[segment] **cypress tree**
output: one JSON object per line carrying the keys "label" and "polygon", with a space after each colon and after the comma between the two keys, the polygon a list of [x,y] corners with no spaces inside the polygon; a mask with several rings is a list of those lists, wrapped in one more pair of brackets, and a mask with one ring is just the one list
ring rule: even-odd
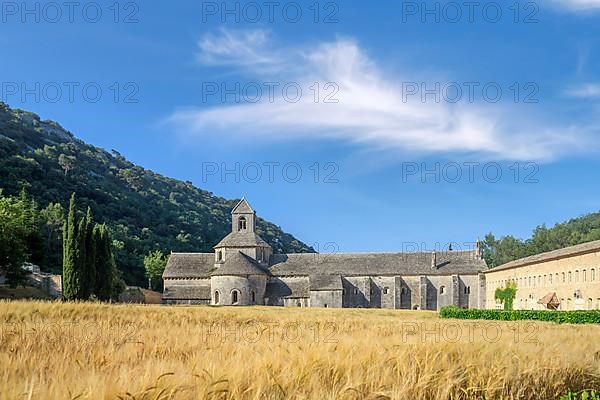
{"label": "cypress tree", "polygon": [[74,300],[79,298],[81,283],[82,278],[77,264],[78,258],[78,226],[75,195],[73,192],[70,201],[68,217],[63,228],[64,235],[63,244],[63,274],[62,278],[63,284],[63,298],[66,300]]}
{"label": "cypress tree", "polygon": [[83,289],[82,294],[84,299],[89,299],[94,292],[96,276],[96,250],[94,234],[94,225],[91,210],[88,206],[86,215],[82,239],[85,250],[85,259],[83,260],[84,274]]}
{"label": "cypress tree", "polygon": [[110,237],[106,226],[103,224],[95,227],[94,234],[96,245],[95,263],[96,267],[95,293],[98,298],[103,301],[107,301],[110,300],[112,292],[112,285],[115,267],[111,249]]}
{"label": "cypress tree", "polygon": [[80,284],[78,288],[77,299],[82,300],[86,300],[85,293],[86,265],[86,221],[84,217],[79,220],[77,235],[77,246],[76,267],[78,271],[80,278]]}

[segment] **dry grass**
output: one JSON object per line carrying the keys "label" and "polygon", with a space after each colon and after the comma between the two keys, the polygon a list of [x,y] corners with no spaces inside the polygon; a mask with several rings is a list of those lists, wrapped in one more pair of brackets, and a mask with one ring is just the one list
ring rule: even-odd
{"label": "dry grass", "polygon": [[576,326],[526,322],[506,323],[440,320],[435,313],[375,310],[180,307],[22,302],[0,302],[0,366],[0,399],[9,399],[387,399],[553,399],[569,390],[600,387],[600,326]]}

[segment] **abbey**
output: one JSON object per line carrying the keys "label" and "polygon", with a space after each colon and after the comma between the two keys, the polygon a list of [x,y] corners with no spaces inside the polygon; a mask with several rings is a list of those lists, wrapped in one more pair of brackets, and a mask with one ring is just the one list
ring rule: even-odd
{"label": "abbey", "polygon": [[437,310],[446,305],[454,305],[466,308],[485,308],[486,290],[484,273],[488,268],[481,256],[479,246],[474,250],[464,251],[397,253],[273,254],[271,246],[256,233],[256,213],[243,198],[232,211],[232,232],[216,245],[214,253],[171,253],[163,275],[164,281],[163,302],[169,304],[262,305],[301,307],[345,307]]}

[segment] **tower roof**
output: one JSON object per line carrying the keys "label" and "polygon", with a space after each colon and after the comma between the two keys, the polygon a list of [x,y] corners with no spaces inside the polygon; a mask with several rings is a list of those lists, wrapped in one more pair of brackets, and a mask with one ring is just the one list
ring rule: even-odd
{"label": "tower roof", "polygon": [[233,232],[229,234],[217,244],[214,248],[216,249],[224,247],[253,247],[257,246],[266,247],[270,247],[270,245],[265,241],[257,234],[251,231],[239,231],[237,232]]}
{"label": "tower roof", "polygon": [[269,273],[258,266],[255,261],[246,255],[238,251],[226,258],[223,265],[219,268],[211,273],[211,276],[236,276],[259,275],[266,275]]}
{"label": "tower roof", "polygon": [[243,213],[253,213],[255,212],[244,197],[238,203],[233,209],[231,213],[233,214],[238,213],[238,214]]}

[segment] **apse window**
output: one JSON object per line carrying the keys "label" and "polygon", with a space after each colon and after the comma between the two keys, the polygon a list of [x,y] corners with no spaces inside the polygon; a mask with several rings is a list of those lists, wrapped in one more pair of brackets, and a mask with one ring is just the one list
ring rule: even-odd
{"label": "apse window", "polygon": [[232,305],[233,304],[237,304],[239,301],[239,294],[237,290],[234,290],[231,294]]}

